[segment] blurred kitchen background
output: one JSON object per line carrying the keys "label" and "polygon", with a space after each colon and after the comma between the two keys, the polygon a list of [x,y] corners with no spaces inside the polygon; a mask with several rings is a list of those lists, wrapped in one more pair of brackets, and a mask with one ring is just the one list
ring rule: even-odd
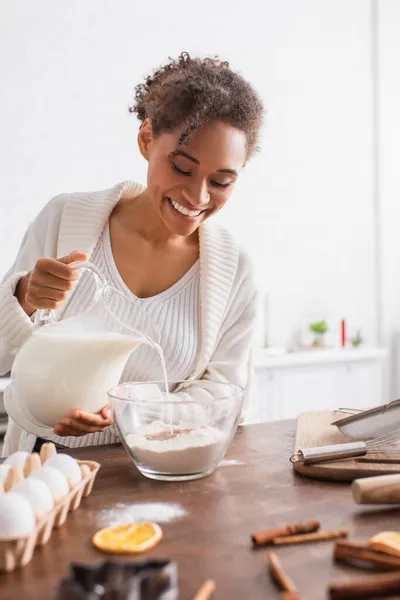
{"label": "blurred kitchen background", "polygon": [[11,265],[26,227],[49,199],[60,192],[102,189],[129,178],[145,182],[145,165],[136,149],[137,120],[127,113],[135,85],[155,67],[184,50],[201,55],[219,55],[253,82],[265,100],[268,111],[261,152],[248,165],[227,208],[216,218],[235,234],[254,259],[260,291],[260,318],[254,350],[255,376],[247,420],[254,421],[293,417],[305,409],[372,406],[400,396],[400,101],[400,0],[186,0],[134,2],[130,0],[2,0],[0,26],[0,167],[1,171],[0,274]]}

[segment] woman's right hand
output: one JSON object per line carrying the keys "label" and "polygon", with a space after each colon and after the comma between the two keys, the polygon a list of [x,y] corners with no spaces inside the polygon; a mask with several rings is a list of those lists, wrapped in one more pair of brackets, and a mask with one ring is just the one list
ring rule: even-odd
{"label": "woman's right hand", "polygon": [[75,251],[67,256],[56,259],[54,258],[40,258],[36,263],[34,269],[21,278],[18,283],[16,288],[15,295],[26,314],[30,316],[38,309],[57,309],[66,298],[74,283],[78,278],[78,273],[67,265],[77,261],[87,261],[87,255],[79,251]]}

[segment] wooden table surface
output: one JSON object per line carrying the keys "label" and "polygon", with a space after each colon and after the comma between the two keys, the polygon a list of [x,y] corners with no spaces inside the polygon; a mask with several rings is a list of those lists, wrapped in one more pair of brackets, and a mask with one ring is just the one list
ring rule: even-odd
{"label": "wooden table surface", "polygon": [[[66,575],[70,561],[93,563],[107,557],[91,547],[91,536],[97,529],[110,523],[121,514],[129,512],[129,506],[137,503],[167,503],[177,505],[185,515],[161,524],[165,537],[157,548],[140,557],[169,558],[177,562],[180,579],[180,600],[190,600],[206,578],[215,578],[217,585],[215,600],[261,600],[280,597],[269,578],[266,566],[267,549],[252,550],[250,539],[251,532],[299,521],[318,518],[325,530],[349,528],[351,539],[361,541],[380,531],[400,529],[400,507],[389,509],[362,507],[353,504],[349,484],[314,481],[293,473],[289,459],[292,451],[295,427],[295,421],[283,421],[240,428],[224,462],[209,478],[185,483],[166,483],[147,480],[137,472],[121,446],[106,446],[73,451],[73,456],[97,460],[102,464],[91,496],[84,500],[78,510],[70,515],[62,528],[54,531],[47,545],[36,551],[31,563],[22,570],[0,576],[0,600],[54,599],[57,580]],[[284,566],[306,600],[319,600],[326,598],[327,583],[361,575],[363,571],[335,565],[332,560],[332,541],[281,548],[277,550]],[[165,504],[163,511],[173,510]]]}

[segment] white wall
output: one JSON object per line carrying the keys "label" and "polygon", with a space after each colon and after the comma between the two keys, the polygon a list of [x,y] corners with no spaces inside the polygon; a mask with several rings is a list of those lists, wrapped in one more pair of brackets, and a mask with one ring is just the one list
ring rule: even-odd
{"label": "white wall", "polygon": [[393,357],[393,365],[391,383],[391,398],[400,397],[400,217],[400,3],[396,0],[380,0],[378,6],[378,55],[379,77],[379,110],[378,114],[379,134],[379,198],[381,210],[381,262],[382,284],[381,292],[382,312],[382,326],[383,340],[388,347],[396,345],[396,351]]}
{"label": "white wall", "polygon": [[376,326],[374,290],[374,242],[372,178],[370,35],[370,4],[364,0],[231,0],[229,4],[221,0],[184,1],[80,0],[2,0],[0,29],[1,93],[0,98],[1,238],[0,273],[11,263],[25,227],[49,198],[60,192],[100,188],[128,178],[144,179],[145,167],[136,151],[137,120],[126,112],[135,85],[151,68],[184,50],[202,54],[219,53],[254,82],[267,103],[269,112],[262,152],[249,166],[221,220],[235,233],[255,258],[260,285],[271,292],[271,343],[286,343],[305,316],[315,311],[335,318],[334,325],[344,316],[352,326],[360,326],[367,341],[373,344]]}

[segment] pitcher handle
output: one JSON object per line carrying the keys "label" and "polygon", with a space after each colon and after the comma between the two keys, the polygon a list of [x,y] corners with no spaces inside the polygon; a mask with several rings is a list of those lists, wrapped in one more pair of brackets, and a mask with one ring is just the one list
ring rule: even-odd
{"label": "pitcher handle", "polygon": [[[75,261],[68,266],[75,270],[87,270],[93,274],[96,284],[96,291],[94,296],[94,300],[97,300],[101,295],[108,284],[104,275],[98,267],[92,263],[87,261]],[[54,309],[43,309],[38,312],[38,316],[39,326],[46,324],[51,324],[56,321]]]}

